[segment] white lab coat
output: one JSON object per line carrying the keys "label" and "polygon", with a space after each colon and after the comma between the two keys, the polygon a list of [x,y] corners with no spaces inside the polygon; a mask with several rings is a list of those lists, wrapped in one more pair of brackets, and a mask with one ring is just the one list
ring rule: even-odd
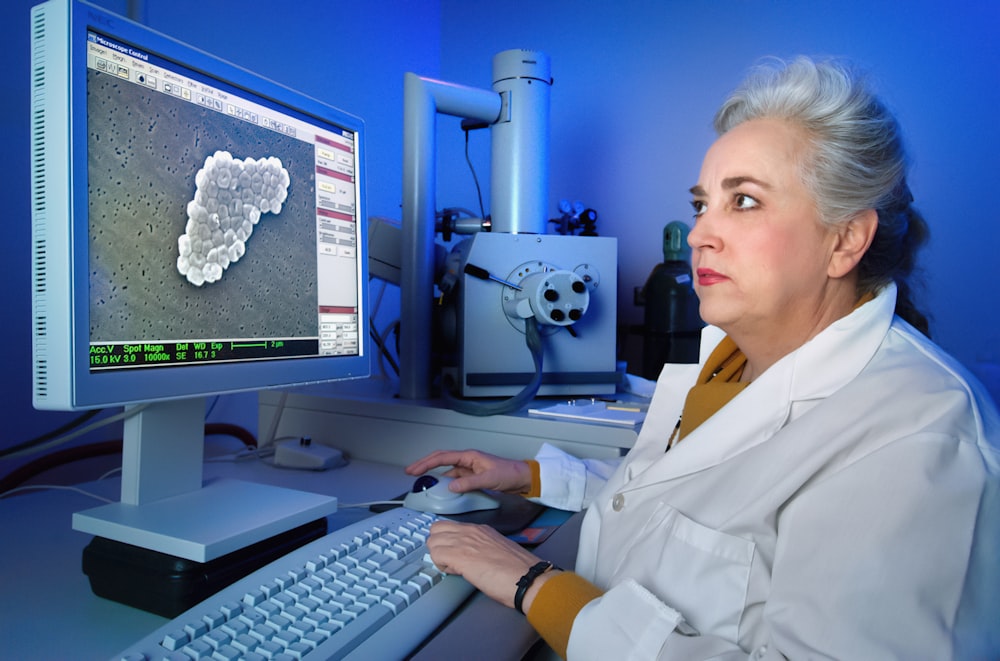
{"label": "white lab coat", "polygon": [[[666,365],[635,447],[613,472],[599,462],[581,462],[547,447],[539,454],[544,502],[571,510],[589,506],[582,528],[576,571],[608,592],[578,613],[568,647],[568,659],[913,659],[1000,658],[1000,452],[1000,421],[991,400],[950,357],[893,314],[896,289],[891,285],[874,300],[837,322],[771,368],[667,453],[663,451],[700,366]],[[703,336],[702,361],[723,335],[710,327]]]}

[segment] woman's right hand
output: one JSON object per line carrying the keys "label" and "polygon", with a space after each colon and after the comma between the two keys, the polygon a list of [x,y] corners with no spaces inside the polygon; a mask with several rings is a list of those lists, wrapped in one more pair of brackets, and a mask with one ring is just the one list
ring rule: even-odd
{"label": "woman's right hand", "polygon": [[443,475],[455,478],[449,485],[450,490],[457,492],[465,492],[480,489],[487,489],[516,494],[525,494],[531,490],[531,471],[527,463],[523,461],[506,459],[475,450],[463,451],[437,451],[414,462],[405,469],[408,474],[418,476],[440,466],[453,466]]}

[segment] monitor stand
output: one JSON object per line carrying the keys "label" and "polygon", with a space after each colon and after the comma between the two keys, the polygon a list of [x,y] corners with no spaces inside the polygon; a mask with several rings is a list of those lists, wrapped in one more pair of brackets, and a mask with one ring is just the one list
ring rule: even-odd
{"label": "monitor stand", "polygon": [[135,414],[126,419],[124,430],[121,501],[73,514],[73,529],[103,538],[202,563],[215,559],[334,513],[338,507],[336,497],[261,484],[230,480],[218,480],[203,484],[205,398],[196,398],[134,406]]}

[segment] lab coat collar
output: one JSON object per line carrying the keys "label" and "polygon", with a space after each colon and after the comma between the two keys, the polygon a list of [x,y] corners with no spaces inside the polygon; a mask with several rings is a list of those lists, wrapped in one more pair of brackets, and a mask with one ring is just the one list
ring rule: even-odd
{"label": "lab coat collar", "polygon": [[[711,467],[766,441],[779,431],[787,422],[795,404],[825,398],[855,378],[873,357],[889,330],[893,319],[896,297],[896,286],[890,283],[871,301],[831,325],[798,349],[777,362],[719,411],[691,432],[667,454],[663,454],[666,438],[660,439],[658,433],[643,436],[635,448],[636,454],[625,477],[628,490],[671,479]],[[724,335],[718,328],[707,328],[702,337],[702,362]]]}

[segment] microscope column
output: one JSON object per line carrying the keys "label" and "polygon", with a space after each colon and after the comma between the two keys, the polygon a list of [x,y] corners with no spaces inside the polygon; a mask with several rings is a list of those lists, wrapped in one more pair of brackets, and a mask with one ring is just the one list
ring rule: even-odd
{"label": "microscope column", "polygon": [[499,52],[493,59],[493,90],[501,95],[501,117],[491,128],[491,211],[493,232],[545,234],[548,216],[550,91],[552,82],[549,57],[545,53],[517,49]]}

